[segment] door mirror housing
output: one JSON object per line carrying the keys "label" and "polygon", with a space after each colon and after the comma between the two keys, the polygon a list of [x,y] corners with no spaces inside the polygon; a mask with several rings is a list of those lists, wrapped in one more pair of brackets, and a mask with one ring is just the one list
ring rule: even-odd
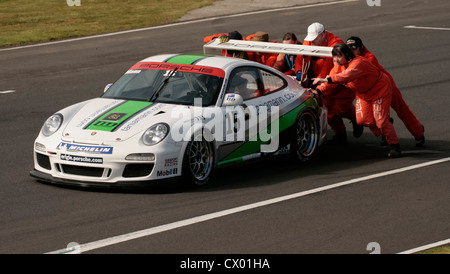
{"label": "door mirror housing", "polygon": [[225,96],[225,97],[222,104],[224,106],[235,106],[242,105],[244,100],[243,101],[243,97],[239,94],[233,93],[227,93]]}

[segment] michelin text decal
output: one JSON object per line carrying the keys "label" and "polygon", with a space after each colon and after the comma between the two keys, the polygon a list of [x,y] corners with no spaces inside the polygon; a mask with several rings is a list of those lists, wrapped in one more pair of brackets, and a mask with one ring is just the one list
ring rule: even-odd
{"label": "michelin text decal", "polygon": [[62,150],[73,152],[83,152],[95,154],[112,154],[113,150],[113,147],[103,146],[94,146],[78,145],[62,142],[57,146],[57,148],[55,149]]}

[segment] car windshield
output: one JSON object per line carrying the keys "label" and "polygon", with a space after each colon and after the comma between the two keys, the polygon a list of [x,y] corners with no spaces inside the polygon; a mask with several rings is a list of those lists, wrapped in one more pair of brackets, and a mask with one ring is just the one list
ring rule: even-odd
{"label": "car windshield", "polygon": [[202,106],[214,105],[218,97],[223,81],[224,72],[218,69],[191,65],[176,65],[161,63],[138,63],[129,70],[104,93],[102,97],[107,98],[115,98],[131,100],[147,101],[189,105],[194,105],[195,98],[201,98],[201,102]]}

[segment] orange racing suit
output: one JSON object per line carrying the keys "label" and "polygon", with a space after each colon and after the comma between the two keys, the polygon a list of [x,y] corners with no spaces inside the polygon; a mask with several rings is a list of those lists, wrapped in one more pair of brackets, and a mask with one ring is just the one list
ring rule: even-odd
{"label": "orange racing suit", "polygon": [[[323,102],[328,109],[327,120],[330,127],[336,135],[345,133],[346,129],[345,125],[342,118],[346,118],[352,121],[352,122],[356,122],[356,114],[355,107],[353,103],[355,96],[355,92],[344,85],[340,85],[331,83],[333,84],[322,85],[317,88],[324,96]],[[345,66],[334,66],[330,72],[329,76],[335,75],[345,70]]]}
{"label": "orange racing suit", "polygon": [[399,140],[393,125],[389,120],[390,116],[390,107],[392,99],[392,91],[391,82],[386,74],[362,56],[358,56],[351,60],[342,68],[337,69],[342,72],[327,77],[329,82],[321,84],[318,89],[323,90],[327,90],[327,85],[334,84],[344,84],[356,93],[356,118],[359,125],[369,127],[376,136],[384,135],[388,144],[398,144]]}
{"label": "orange racing suit", "polygon": [[[329,85],[326,90],[320,90],[325,95],[324,102],[328,110],[328,123],[333,131],[337,134],[343,133],[347,130],[342,119],[345,118],[355,121],[355,108],[353,104],[355,97],[355,92],[342,85]],[[308,81],[313,78],[325,78],[333,68],[333,57],[317,57],[298,55],[295,60],[295,72],[302,71],[304,80],[302,84],[304,86],[309,86]],[[324,46],[330,47],[343,42],[340,38],[326,30],[326,41]],[[303,45],[312,45],[311,41],[304,41]]]}
{"label": "orange racing suit", "polygon": [[[277,53],[266,53],[250,52],[251,51],[247,52],[249,58],[248,59],[268,66],[273,67],[276,62],[278,55]],[[245,40],[250,41],[255,35],[256,34],[251,34],[245,38]],[[277,41],[273,41],[271,42],[278,43]]]}
{"label": "orange racing suit", "polygon": [[[302,78],[308,80],[314,78],[325,78],[329,73],[333,67],[333,57],[317,57],[298,55],[295,60],[295,70],[297,74],[301,70],[303,75]],[[344,43],[342,39],[331,33],[326,30],[326,41],[324,46],[329,47],[333,47],[337,44]],[[303,45],[312,45],[311,41],[304,41]],[[310,87],[308,83],[306,83],[306,87]]]}
{"label": "orange racing suit", "polygon": [[424,133],[424,130],[422,125],[410,109],[404,100],[400,91],[395,83],[393,78],[379,63],[377,59],[374,54],[369,51],[365,46],[363,50],[360,55],[367,59],[373,64],[375,65],[388,76],[391,82],[393,92],[391,106],[396,112],[398,117],[402,120],[409,132],[413,135],[416,140],[422,137]]}

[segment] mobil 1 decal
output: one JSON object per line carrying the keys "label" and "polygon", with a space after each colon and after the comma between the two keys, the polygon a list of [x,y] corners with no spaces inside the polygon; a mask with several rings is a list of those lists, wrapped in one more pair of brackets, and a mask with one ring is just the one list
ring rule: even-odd
{"label": "mobil 1 decal", "polygon": [[153,104],[151,102],[133,101],[126,101],[126,102],[114,108],[103,114],[97,119],[96,119],[84,129],[93,130],[107,131],[109,132],[113,131],[119,127],[123,123],[131,117],[142,111],[148,107]]}

